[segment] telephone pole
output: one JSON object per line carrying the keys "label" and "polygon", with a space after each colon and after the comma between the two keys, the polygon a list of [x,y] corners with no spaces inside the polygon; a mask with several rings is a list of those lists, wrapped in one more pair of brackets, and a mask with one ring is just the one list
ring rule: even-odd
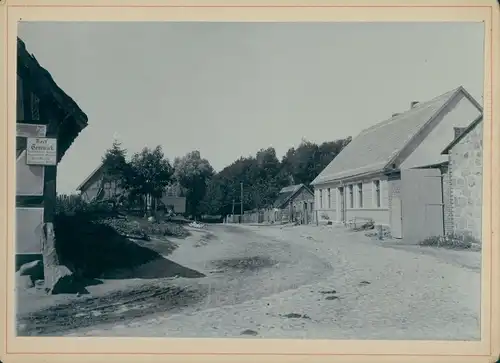
{"label": "telephone pole", "polygon": [[233,197],[232,204],[232,214],[234,217],[235,205],[235,200]]}
{"label": "telephone pole", "polygon": [[241,216],[240,221],[242,221],[243,215],[243,182],[241,182],[240,185],[240,189],[241,195],[240,200],[241,198],[240,203],[240,214]]}

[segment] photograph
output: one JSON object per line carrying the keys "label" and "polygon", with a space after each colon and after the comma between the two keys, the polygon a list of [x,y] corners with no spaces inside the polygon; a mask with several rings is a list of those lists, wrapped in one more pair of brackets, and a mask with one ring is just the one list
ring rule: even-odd
{"label": "photograph", "polygon": [[137,337],[186,338],[481,341],[481,286],[482,236],[489,234],[483,222],[483,116],[485,80],[485,23],[468,21],[333,22],[139,21],[19,21],[17,31],[17,66],[15,145],[15,253],[15,333],[17,337]]}

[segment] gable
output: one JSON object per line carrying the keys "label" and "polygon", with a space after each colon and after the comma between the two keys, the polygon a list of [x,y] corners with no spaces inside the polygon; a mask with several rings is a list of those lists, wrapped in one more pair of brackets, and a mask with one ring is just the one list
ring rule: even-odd
{"label": "gable", "polygon": [[394,162],[411,143],[415,141],[420,132],[432,122],[441,112],[457,95],[462,94],[476,106],[476,102],[469,99],[470,95],[460,87],[428,101],[417,105],[413,108],[401,114],[396,114],[389,119],[364,130],[348,144],[316,178],[312,183],[314,185],[351,177],[369,175],[381,172]]}
{"label": "gable", "polygon": [[442,150],[455,139],[455,128],[464,128],[468,126],[472,120],[476,119],[481,113],[469,100],[464,94],[460,94],[450,102],[430,126],[423,131],[408,147],[397,162],[401,169],[417,168],[429,165],[436,165],[448,161],[447,156],[442,154]]}
{"label": "gable", "polygon": [[274,204],[274,208],[279,208],[283,206],[296,198],[300,195],[305,195],[309,194],[312,198],[314,196],[313,192],[303,184],[286,187],[281,190]]}
{"label": "gable", "polygon": [[84,192],[93,184],[97,181],[100,181],[102,178],[104,170],[103,165],[104,164],[100,164],[77,188],[77,190]]}

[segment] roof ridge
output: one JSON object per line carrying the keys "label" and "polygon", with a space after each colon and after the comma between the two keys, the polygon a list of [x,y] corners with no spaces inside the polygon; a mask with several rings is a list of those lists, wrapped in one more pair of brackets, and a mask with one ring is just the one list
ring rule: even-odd
{"label": "roof ridge", "polygon": [[460,86],[441,94],[429,100],[422,102],[420,102],[414,106],[414,107],[400,113],[396,116],[386,119],[364,129],[358,134],[360,135],[376,129],[382,126],[385,126],[400,119],[404,116],[406,116],[411,113],[416,111],[421,110],[425,107],[428,107],[434,102],[448,94],[450,98],[455,92],[464,87]]}

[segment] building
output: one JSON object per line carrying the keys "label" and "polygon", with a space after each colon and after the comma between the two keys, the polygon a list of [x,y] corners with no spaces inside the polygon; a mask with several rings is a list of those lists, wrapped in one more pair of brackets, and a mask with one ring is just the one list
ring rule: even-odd
{"label": "building", "polygon": [[314,198],[314,194],[308,187],[303,184],[299,184],[282,188],[273,206],[274,208],[274,215],[273,222],[284,220],[289,221],[297,221],[304,224],[309,223],[313,221]]}
{"label": "building", "polygon": [[445,203],[450,206],[449,211],[447,215],[445,229],[447,234],[452,233],[466,233],[471,235],[480,242],[482,234],[482,214],[483,150],[483,118],[482,115],[475,120],[465,129],[457,129],[457,134],[455,139],[444,149],[443,154],[449,156],[448,183]]}
{"label": "building", "polygon": [[415,242],[430,236],[443,234],[445,211],[444,198],[448,157],[442,154],[442,150],[455,138],[455,128],[462,128],[467,126],[482,113],[482,108],[462,86],[426,102],[412,102],[408,110],[393,115],[388,119],[364,130],[345,147],[339,154],[312,182],[315,189],[315,204],[319,222],[330,220],[341,223],[345,223],[355,218],[370,219],[379,225],[390,227],[393,237]]}
{"label": "building", "polygon": [[[117,181],[110,178],[106,177],[106,170],[104,164],[101,163],[89,176],[88,175],[77,188],[84,201],[89,202],[97,200],[106,200],[123,194],[123,190]],[[160,200],[161,204],[172,209],[176,214],[182,214],[186,212],[186,198],[181,196],[182,192],[180,186],[173,184],[166,187],[164,194]],[[151,198],[147,200],[152,204]]]}
{"label": "building", "polygon": [[59,88],[50,75],[27,50],[24,42],[18,38],[17,45],[16,156],[16,268],[27,262],[44,259],[41,242],[47,234],[51,234],[56,202],[56,186],[57,166],[78,135],[87,126],[88,118],[71,97]]}
{"label": "building", "polygon": [[103,163],[100,163],[98,167],[89,175],[87,176],[77,188],[84,201],[89,202],[93,201],[97,199],[108,199],[120,194],[122,191],[118,184],[115,180],[108,180],[105,176],[105,168]]}

